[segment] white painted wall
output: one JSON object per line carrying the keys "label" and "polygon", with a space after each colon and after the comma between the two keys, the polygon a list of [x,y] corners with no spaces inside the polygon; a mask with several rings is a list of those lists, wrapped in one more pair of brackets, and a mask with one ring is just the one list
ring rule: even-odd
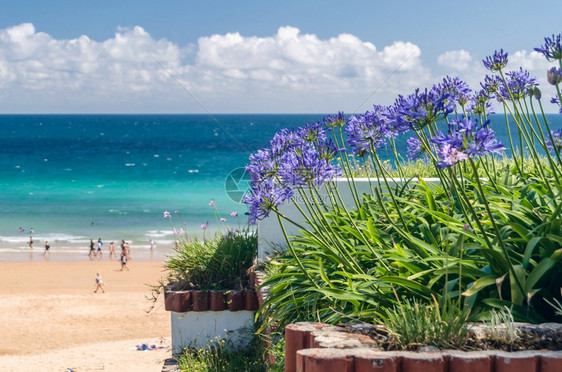
{"label": "white painted wall", "polygon": [[196,312],[192,311],[184,313],[171,312],[172,347],[172,351],[175,356],[181,353],[182,349],[186,347],[195,347],[200,348],[205,346],[211,341],[217,341],[217,338],[230,340],[236,348],[247,345],[250,340],[253,336],[254,324],[254,316],[255,312],[244,310],[239,311],[214,311]]}
{"label": "white painted wall", "polygon": [[[272,257],[275,249],[283,251],[286,246],[286,241],[276,214],[272,211],[268,217],[258,222],[257,226],[258,236],[258,260],[263,260],[267,257]],[[295,202],[305,211],[304,203],[297,194],[291,201],[285,203],[279,207],[280,212],[292,220],[306,226],[305,219],[302,214],[295,205]],[[344,203],[349,210],[355,209],[355,203],[353,199],[348,180],[344,178],[340,178],[336,182],[339,192]],[[383,191],[386,189],[383,179],[371,179],[369,184],[369,179],[365,178],[355,178],[355,185],[359,195],[371,193],[371,186],[376,187],[381,184]],[[300,235],[300,231],[298,227],[284,220],[283,225],[288,235]],[[424,180],[428,183],[438,183],[441,181],[437,178],[428,178]],[[325,187],[321,187],[320,192],[326,200],[329,200],[327,194]],[[403,181],[398,179],[395,183],[388,180],[391,187],[397,183],[402,183]]]}

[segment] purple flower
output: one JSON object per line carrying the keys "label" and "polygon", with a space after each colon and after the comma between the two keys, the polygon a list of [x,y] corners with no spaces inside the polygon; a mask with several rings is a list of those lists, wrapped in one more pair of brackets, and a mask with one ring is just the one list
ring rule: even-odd
{"label": "purple flower", "polygon": [[329,127],[327,128],[339,127],[343,126],[345,123],[345,116],[343,112],[338,112],[338,114],[334,115],[329,115],[326,117],[324,117],[323,122],[324,126]]}
{"label": "purple flower", "polygon": [[438,163],[438,167],[442,169],[442,168],[446,168],[451,166],[461,161],[468,159],[468,155],[466,153],[455,148],[450,144],[446,144],[439,150],[438,155],[440,160]]}
{"label": "purple flower", "polygon": [[279,164],[278,160],[273,155],[271,149],[263,149],[254,154],[250,155],[250,164],[246,166],[245,170],[250,176],[251,181],[254,183],[259,183],[267,179],[273,178],[276,176]]}
{"label": "purple flower", "polygon": [[553,141],[550,140],[550,138],[545,138],[546,144],[549,151],[554,152],[561,153],[562,151],[562,129],[558,129],[557,131],[551,131],[552,139]]}
{"label": "purple flower", "polygon": [[236,218],[238,216],[238,212],[234,211],[230,213],[230,215],[232,218]]}
{"label": "purple flower", "polygon": [[178,231],[176,228],[173,228],[173,233],[177,235],[179,234],[183,234],[184,233],[184,229],[182,228],[181,227]]}
{"label": "purple flower", "polygon": [[226,222],[227,221],[226,218],[220,218],[220,222]]}
{"label": "purple flower", "polygon": [[478,121],[474,121],[469,117],[451,119],[449,126],[448,134],[444,135],[440,132],[430,141],[437,146],[437,153],[439,160],[438,167],[443,168],[451,166],[460,161],[479,156],[483,156],[492,153],[498,153],[505,147],[495,139],[493,130],[488,128],[489,120],[482,124]]}
{"label": "purple flower", "polygon": [[447,75],[443,80],[443,82],[433,87],[438,96],[448,95],[447,98],[453,104],[457,103],[462,106],[466,104],[472,91],[467,83],[463,81],[457,77],[452,78]]}
{"label": "purple flower", "polygon": [[312,183],[319,185],[326,181],[332,180],[341,174],[341,169],[330,162],[330,158],[335,152],[335,145],[330,150],[329,143],[324,143],[324,147],[321,154],[315,147],[308,145],[294,151],[288,152],[282,157],[278,172],[278,174],[285,185],[299,186],[308,185]]}
{"label": "purple flower", "polygon": [[392,136],[392,128],[381,114],[375,111],[367,111],[364,115],[357,117],[354,115],[349,118],[345,130],[348,137],[348,142],[354,154],[362,156],[371,151],[371,147],[376,149],[381,148],[385,145],[388,137]]}
{"label": "purple flower", "polygon": [[414,137],[412,137],[407,140],[408,147],[407,152],[407,158],[412,161],[423,155],[423,151],[421,147],[422,143],[420,140]]}
{"label": "purple flower", "polygon": [[547,71],[547,78],[548,82],[552,85],[558,85],[561,81],[562,83],[562,71],[561,69],[556,67],[552,67],[551,69]]}
{"label": "purple flower", "polygon": [[325,136],[326,129],[321,122],[315,122],[313,123],[307,124],[303,127],[298,129],[298,135],[306,142],[310,143],[314,143],[318,141],[322,141],[326,140],[326,134]]}
{"label": "purple flower", "polygon": [[555,97],[552,97],[550,102],[558,105],[559,107],[559,111],[562,115],[562,106],[560,100],[558,96],[553,96]]}
{"label": "purple flower", "polygon": [[505,54],[501,48],[500,51],[495,51],[493,56],[488,56],[484,59],[482,61],[486,69],[493,71],[500,71],[507,65],[508,61],[508,55],[506,51]]}
{"label": "purple flower", "polygon": [[435,86],[430,90],[426,90],[420,93],[419,89],[407,97],[399,96],[395,103],[394,110],[394,119],[400,127],[406,126],[413,127],[420,129],[431,123],[445,118],[450,113],[454,111],[455,103],[450,100],[450,93],[444,93],[440,92],[440,87]]}
{"label": "purple flower", "polygon": [[538,85],[536,82],[536,79],[530,77],[529,72],[520,68],[520,71],[511,71],[506,73],[507,89],[504,83],[499,86],[499,94],[506,100],[511,100],[511,95],[515,100],[525,98],[528,94],[530,89]]}
{"label": "purple flower", "polygon": [[290,198],[291,198],[293,194],[292,190],[288,187],[277,184],[270,180],[266,180],[259,184],[254,184],[252,187],[251,192],[244,197],[244,203],[249,205],[249,212],[247,212],[250,218],[250,223],[255,223],[255,221],[263,219],[269,215],[270,211],[274,209]]}
{"label": "purple flower", "polygon": [[300,147],[303,145],[304,141],[300,134],[294,130],[285,129],[281,129],[278,133],[275,134],[273,138],[270,142],[271,151],[274,158],[276,158],[296,147]]}
{"label": "purple flower", "polygon": [[469,103],[467,107],[467,112],[477,115],[491,114],[495,113],[492,105],[490,101],[490,95],[485,89],[481,89],[481,90],[475,93],[470,99]]}
{"label": "purple flower", "polygon": [[164,211],[163,213],[163,217],[166,218],[171,218],[171,215],[168,211]]}
{"label": "purple flower", "polygon": [[503,80],[498,76],[494,75],[492,76],[486,75],[484,79],[484,82],[479,83],[483,89],[488,95],[492,99],[498,91],[500,86],[503,85]]}
{"label": "purple flower", "polygon": [[548,61],[552,62],[556,60],[562,60],[562,34],[555,35],[553,34],[551,38],[546,36],[545,40],[545,44],[538,48],[533,48],[538,52],[544,55]]}
{"label": "purple flower", "polygon": [[201,229],[206,230],[208,228],[209,224],[208,220],[206,223],[207,224],[201,224],[200,227]]}
{"label": "purple flower", "polygon": [[209,201],[209,206],[213,206],[214,208],[215,204],[215,200],[213,199],[211,199],[210,203]]}
{"label": "purple flower", "polygon": [[466,223],[465,222],[463,228],[465,231],[469,231],[474,232],[474,229],[470,227],[470,225]]}

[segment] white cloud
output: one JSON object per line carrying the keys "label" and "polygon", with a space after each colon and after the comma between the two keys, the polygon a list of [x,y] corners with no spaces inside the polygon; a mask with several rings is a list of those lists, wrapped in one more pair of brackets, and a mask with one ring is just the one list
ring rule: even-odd
{"label": "white cloud", "polygon": [[[432,82],[429,70],[422,65],[420,48],[410,42],[398,41],[379,50],[371,42],[363,41],[350,33],[322,40],[313,34],[302,34],[299,29],[288,26],[279,28],[276,34],[267,37],[245,36],[235,33],[201,37],[196,45],[180,46],[164,39],[156,40],[139,25],[131,29],[119,28],[113,38],[98,42],[84,35],[70,40],[56,39],[27,23],[0,30],[0,112],[201,112],[201,108],[181,91],[167,73],[154,61],[153,57],[211,112],[334,112],[342,109],[352,111],[389,76],[393,75],[368,104],[391,103],[397,93],[407,93],[419,86],[427,86]],[[192,62],[184,62],[186,54]]]}
{"label": "white cloud", "polygon": [[438,63],[441,65],[455,70],[462,71],[467,69],[472,61],[472,57],[469,52],[461,49],[461,50],[452,51],[448,51],[438,56]]}

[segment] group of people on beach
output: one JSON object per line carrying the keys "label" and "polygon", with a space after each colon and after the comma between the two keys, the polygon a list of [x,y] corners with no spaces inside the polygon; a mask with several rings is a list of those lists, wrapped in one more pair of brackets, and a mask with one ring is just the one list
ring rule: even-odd
{"label": "group of people on beach", "polygon": [[[43,255],[48,256],[50,256],[50,252],[49,251],[50,247],[49,240],[48,242],[46,239],[44,248],[45,248]],[[32,235],[30,235],[29,242],[28,244],[30,249],[33,249],[34,240]],[[33,232],[33,228],[31,228],[31,232]],[[20,228],[21,230],[21,227]]]}
{"label": "group of people on beach", "polygon": [[[90,258],[99,256],[100,260],[103,255],[103,241],[99,237],[96,245],[93,239],[90,240],[89,253],[88,255]],[[130,270],[127,266],[127,262],[130,258],[130,245],[122,239],[121,246],[121,255],[120,259],[121,265],[121,271],[125,270],[123,269]],[[113,257],[117,257],[115,249],[115,244],[112,240],[109,245],[109,257],[110,261]]]}

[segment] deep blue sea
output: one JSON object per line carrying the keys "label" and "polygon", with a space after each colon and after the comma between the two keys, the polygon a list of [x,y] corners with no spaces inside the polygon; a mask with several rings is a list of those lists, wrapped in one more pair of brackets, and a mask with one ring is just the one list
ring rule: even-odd
{"label": "deep blue sea", "polygon": [[[170,249],[174,239],[169,222],[163,218],[163,211],[171,211],[175,228],[187,227],[188,234],[201,234],[200,225],[209,222],[209,230],[216,230],[218,224],[209,202],[214,199],[221,216],[227,218],[229,226],[237,226],[238,222],[229,216],[232,211],[239,211],[242,224],[246,207],[237,203],[236,187],[243,191],[247,186],[240,169],[246,165],[250,154],[265,146],[278,130],[300,126],[312,121],[321,120],[324,115],[255,115],[0,115],[0,251],[18,251],[27,249],[31,227],[36,246],[40,249],[45,240],[49,240],[53,249],[86,251],[90,239],[102,238],[105,242],[127,240],[135,248],[148,249],[151,238],[161,249]],[[506,142],[503,116],[498,116],[493,126],[499,139]],[[562,115],[548,115],[553,129],[562,128]],[[182,221],[177,217],[176,210],[181,213]]]}

